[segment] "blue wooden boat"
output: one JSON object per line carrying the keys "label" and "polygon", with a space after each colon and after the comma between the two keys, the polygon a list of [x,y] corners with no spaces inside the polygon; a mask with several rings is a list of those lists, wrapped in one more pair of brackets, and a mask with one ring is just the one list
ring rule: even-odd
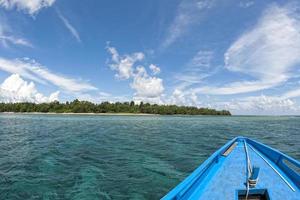
{"label": "blue wooden boat", "polygon": [[161,199],[166,200],[183,200],[187,199],[220,200],[242,200],[246,199],[251,200],[258,200],[262,199],[269,200],[300,200],[300,162],[270,147],[256,141],[243,137],[237,137],[230,141],[218,150],[182,182]]}

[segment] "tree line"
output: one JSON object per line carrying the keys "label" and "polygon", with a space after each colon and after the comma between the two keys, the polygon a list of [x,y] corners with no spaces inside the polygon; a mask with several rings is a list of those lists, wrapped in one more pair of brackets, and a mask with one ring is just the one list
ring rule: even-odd
{"label": "tree line", "polygon": [[113,103],[107,102],[103,102],[99,104],[95,104],[87,101],[79,101],[77,99],[71,102],[59,103],[61,102],[56,101],[49,103],[41,103],[39,104],[26,102],[20,103],[0,103],[0,112],[30,112],[53,113],[142,113],[151,114],[172,115],[176,114],[189,115],[231,115],[230,111],[224,110],[218,111],[218,110],[207,108],[200,108],[189,106],[163,105],[144,103],[137,104],[132,101],[130,102],[119,102]]}

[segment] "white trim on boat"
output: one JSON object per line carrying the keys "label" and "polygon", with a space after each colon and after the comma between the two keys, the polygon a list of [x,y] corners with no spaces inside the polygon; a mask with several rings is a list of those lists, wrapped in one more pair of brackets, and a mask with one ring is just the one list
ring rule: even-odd
{"label": "white trim on boat", "polygon": [[283,180],[291,189],[294,193],[295,191],[295,190],[291,184],[277,171],[279,170],[277,170],[273,167],[271,163],[270,163],[257,151],[256,150],[256,149],[249,144],[249,147],[257,154],[271,167]]}

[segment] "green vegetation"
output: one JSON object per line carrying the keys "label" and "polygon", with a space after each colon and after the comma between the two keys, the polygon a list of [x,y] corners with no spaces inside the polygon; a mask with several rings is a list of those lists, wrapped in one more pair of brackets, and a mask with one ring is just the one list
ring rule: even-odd
{"label": "green vegetation", "polygon": [[57,113],[143,113],[152,114],[171,115],[175,114],[190,115],[231,115],[229,111],[224,110],[218,111],[214,109],[183,106],[169,105],[161,105],[145,103],[136,104],[132,101],[133,102],[126,102],[122,103],[118,102],[115,103],[103,102],[99,104],[95,104],[87,101],[80,101],[76,99],[72,102],[61,103],[57,101],[49,103],[43,103],[39,104],[31,103],[0,103],[0,112],[37,112],[46,113],[50,112]]}

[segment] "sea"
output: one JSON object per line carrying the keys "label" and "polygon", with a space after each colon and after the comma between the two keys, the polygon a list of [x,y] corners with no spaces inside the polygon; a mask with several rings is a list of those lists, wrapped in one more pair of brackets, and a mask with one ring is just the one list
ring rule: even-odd
{"label": "sea", "polygon": [[228,141],[237,136],[246,136],[271,146],[300,161],[300,117],[294,116],[161,116],[157,115],[147,116],[112,116],[88,115],[0,114],[0,199],[11,200],[35,199],[52,200],[58,199],[75,200],[116,199],[159,199],[187,176],[214,152]]}

